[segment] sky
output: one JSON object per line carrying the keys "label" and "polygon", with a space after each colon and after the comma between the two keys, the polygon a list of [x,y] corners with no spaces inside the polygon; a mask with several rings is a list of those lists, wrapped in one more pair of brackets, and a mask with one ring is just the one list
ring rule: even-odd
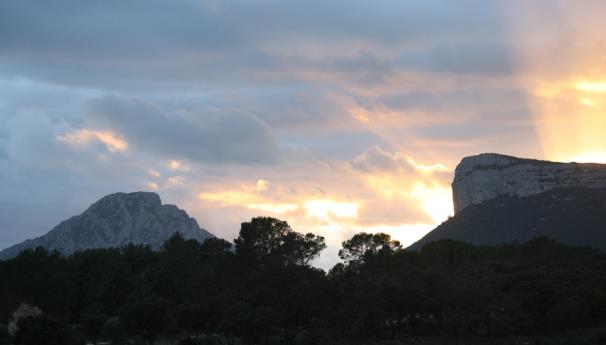
{"label": "sky", "polygon": [[561,161],[606,161],[606,39],[603,21],[606,5],[601,1],[556,0],[504,1],[463,0],[281,1],[108,0],[104,2],[7,0],[0,2],[0,249],[45,233],[61,221],[85,210],[90,204],[108,193],[145,190],[159,193],[164,203],[178,204],[214,235],[230,240],[236,237],[241,223],[261,214],[287,220],[294,230],[325,235],[328,247],[316,264],[326,268],[335,263],[341,242],[358,232],[386,232],[407,246],[453,214],[450,185],[454,169],[462,157],[487,152]]}

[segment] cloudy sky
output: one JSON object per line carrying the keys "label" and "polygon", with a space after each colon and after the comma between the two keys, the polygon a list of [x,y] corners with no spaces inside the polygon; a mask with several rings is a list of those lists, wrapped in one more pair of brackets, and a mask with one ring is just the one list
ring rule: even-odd
{"label": "cloudy sky", "polygon": [[566,161],[606,161],[606,115],[600,103],[606,102],[606,40],[603,19],[606,8],[602,1],[433,1],[423,0],[327,1],[109,0],[104,2],[7,0],[0,2],[0,248],[42,234],[67,217],[82,212],[90,203],[111,192],[145,190],[158,192],[165,203],[175,203],[197,218],[202,227],[229,240],[236,238],[240,223],[260,214],[288,220],[296,231],[324,234],[330,246],[318,264],[330,266],[341,241],[360,231],[384,231],[408,245],[452,214],[450,183],[454,167],[463,156],[491,152]]}

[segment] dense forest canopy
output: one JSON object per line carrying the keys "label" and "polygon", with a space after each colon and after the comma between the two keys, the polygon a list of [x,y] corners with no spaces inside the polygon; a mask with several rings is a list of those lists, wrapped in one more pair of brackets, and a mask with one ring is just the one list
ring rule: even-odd
{"label": "dense forest canopy", "polygon": [[294,232],[286,222],[273,218],[259,217],[243,224],[234,245],[222,239],[209,239],[202,243],[173,235],[158,252],[147,247],[131,245],[121,248],[85,250],[67,257],[40,248],[22,252],[18,257],[0,263],[0,344],[75,344],[109,342],[116,344],[134,343],[229,344],[303,344],[386,343],[430,337],[499,339],[504,337],[556,334],[570,330],[602,327],[606,317],[606,255],[595,249],[565,246],[546,238],[538,238],[523,244],[515,243],[496,246],[475,246],[448,240],[431,243],[419,251],[406,251],[386,234],[358,234],[344,242],[339,256],[344,260],[326,273],[310,264],[325,249],[324,237]]}

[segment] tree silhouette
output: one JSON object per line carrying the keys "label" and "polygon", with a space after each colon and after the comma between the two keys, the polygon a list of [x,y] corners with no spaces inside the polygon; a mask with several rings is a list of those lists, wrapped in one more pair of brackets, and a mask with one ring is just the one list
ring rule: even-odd
{"label": "tree silhouette", "polygon": [[[92,343],[111,342],[118,344],[153,344],[161,337],[175,344],[180,337],[191,344],[212,343],[251,345],[268,344],[317,344],[414,343],[417,337],[427,337],[428,343],[479,343],[506,343],[513,337],[522,340],[541,335],[555,338],[570,330],[572,334],[586,332],[595,344],[598,330],[606,325],[606,254],[594,249],[565,246],[546,238],[496,246],[476,246],[453,240],[444,240],[428,244],[420,251],[405,250],[386,234],[357,234],[345,242],[339,255],[346,262],[337,264],[327,273],[311,264],[325,246],[323,237],[293,231],[285,221],[261,216],[243,224],[235,246],[219,238],[199,243],[176,234],[157,251],[145,246],[130,245],[119,249],[95,249],[78,252],[68,257],[41,249],[25,251],[16,258],[0,262],[0,324],[12,325],[13,335],[0,332],[0,344],[73,345],[81,343],[84,336]],[[583,339],[576,338],[565,342],[583,344]]]}
{"label": "tree silhouette", "polygon": [[369,256],[381,254],[391,254],[402,248],[398,241],[392,240],[390,235],[383,233],[371,234],[363,232],[355,235],[350,239],[342,243],[342,248],[337,255],[348,264],[362,264]]}
{"label": "tree silhouette", "polygon": [[310,261],[317,257],[326,246],[324,238],[310,233],[304,235],[300,233],[293,231],[287,222],[269,217],[257,217],[248,222],[242,223],[239,237],[235,239],[236,253],[245,260],[250,260],[256,262],[267,260],[288,264],[308,265]]}

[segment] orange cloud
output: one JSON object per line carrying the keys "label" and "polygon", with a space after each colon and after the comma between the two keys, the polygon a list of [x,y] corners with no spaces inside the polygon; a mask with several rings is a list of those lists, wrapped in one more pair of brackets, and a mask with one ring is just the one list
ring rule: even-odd
{"label": "orange cloud", "polygon": [[148,175],[151,177],[157,178],[161,177],[161,173],[156,170],[152,169],[149,169],[148,171]]}
{"label": "orange cloud", "polygon": [[307,200],[303,202],[307,217],[316,219],[320,221],[329,221],[335,218],[357,218],[359,205],[354,202],[339,202],[328,199],[319,199],[315,200]]}
{"label": "orange cloud", "polygon": [[300,207],[298,205],[289,203],[269,204],[257,204],[253,203],[247,205],[248,208],[254,210],[258,210],[271,213],[278,214],[282,214],[295,211]]}
{"label": "orange cloud", "polygon": [[81,147],[89,145],[91,142],[96,141],[100,142],[105,145],[108,151],[115,152],[125,151],[128,147],[127,142],[119,136],[110,131],[101,131],[86,129],[80,129],[57,136],[57,139],[70,145]]}

